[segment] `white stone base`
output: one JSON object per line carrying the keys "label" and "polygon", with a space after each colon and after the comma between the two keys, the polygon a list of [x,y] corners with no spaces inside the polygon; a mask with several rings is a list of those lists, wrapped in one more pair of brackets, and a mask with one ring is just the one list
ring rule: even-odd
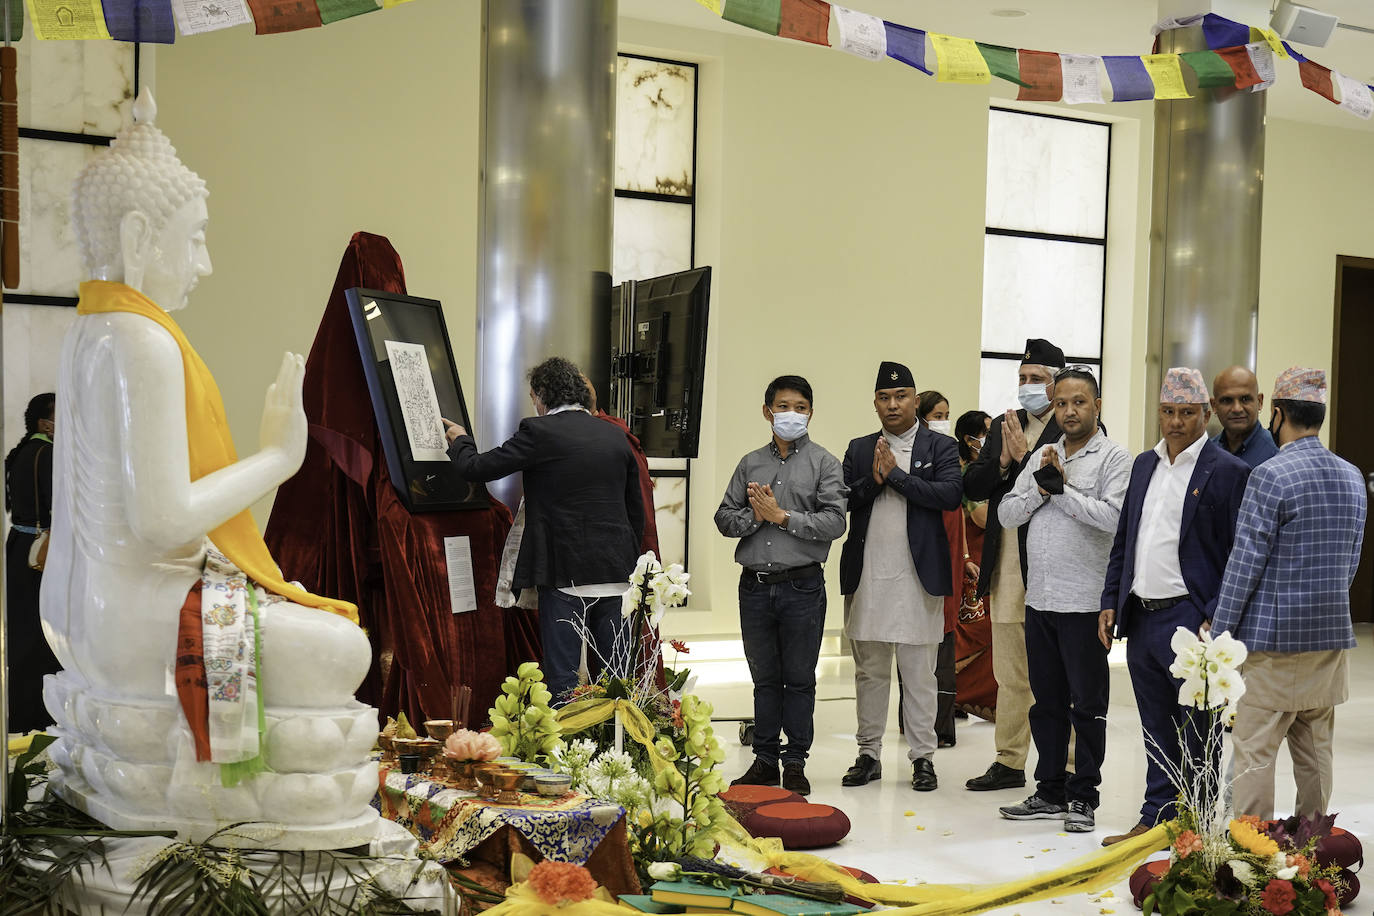
{"label": "white stone base", "polygon": [[[147,901],[132,902],[132,894],[141,875],[171,841],[155,837],[104,840],[106,863],[82,871],[82,880],[68,885],[60,900],[66,908],[81,916],[140,916],[147,912]],[[374,823],[371,839],[365,842],[374,858],[366,863],[366,872],[389,892],[401,896],[416,909],[432,909],[444,914],[457,913],[457,902],[444,868],[434,861],[415,858],[416,841],[403,827],[390,821],[379,820]],[[332,893],[339,898],[353,894],[354,886],[346,883],[342,870],[336,870],[330,883]],[[319,884],[329,869],[329,862],[313,863],[307,858],[310,868],[319,868],[302,876],[306,887]],[[268,900],[273,912],[283,912],[284,900]]]}

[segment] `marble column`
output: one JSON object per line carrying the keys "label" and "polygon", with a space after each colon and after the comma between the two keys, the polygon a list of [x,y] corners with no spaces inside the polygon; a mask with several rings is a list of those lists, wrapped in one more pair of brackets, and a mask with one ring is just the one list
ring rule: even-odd
{"label": "marble column", "polygon": [[[1197,367],[1207,378],[1236,363],[1254,368],[1257,336],[1266,93],[1225,88],[1198,90],[1190,84],[1193,99],[1155,102],[1149,322],[1150,340],[1147,362],[1147,395],[1152,401],[1164,369],[1174,366]],[[1159,51],[1165,54],[1207,49],[1200,24],[1161,33]],[[1153,411],[1148,413],[1145,440],[1153,441],[1157,433]]]}
{"label": "marble column", "polygon": [[[609,373],[609,302],[612,238],[617,3],[610,0],[485,0],[483,11],[483,96],[478,265],[477,382],[473,395],[476,438],[483,450],[503,442],[531,412],[526,374],[535,363],[553,354],[570,358],[603,387]],[[491,490],[514,508],[520,494],[518,478],[495,483]]]}

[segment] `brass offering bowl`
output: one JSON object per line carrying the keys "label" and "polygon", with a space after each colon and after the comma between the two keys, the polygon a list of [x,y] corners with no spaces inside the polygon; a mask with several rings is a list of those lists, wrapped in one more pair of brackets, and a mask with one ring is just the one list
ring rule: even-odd
{"label": "brass offering bowl", "polygon": [[524,777],[523,772],[514,770],[504,769],[494,773],[495,782],[499,792],[497,802],[503,804],[513,804],[519,801],[519,788]]}
{"label": "brass offering bowl", "polygon": [[449,719],[437,719],[435,720],[425,720],[424,726],[430,737],[441,744],[445,742],[450,735],[455,731],[455,724],[453,720]]}
{"label": "brass offering bowl", "polygon": [[504,768],[497,764],[491,763],[482,763],[473,768],[479,797],[488,800],[494,800],[497,794],[496,773],[504,772]]}
{"label": "brass offering bowl", "polygon": [[448,756],[447,760],[450,777],[450,783],[457,789],[470,791],[475,790],[477,786],[474,776],[474,769],[477,762],[470,760],[459,760]]}
{"label": "brass offering bowl", "polygon": [[385,764],[395,764],[397,757],[393,737],[383,733],[379,733],[378,744],[382,751],[381,762]]}

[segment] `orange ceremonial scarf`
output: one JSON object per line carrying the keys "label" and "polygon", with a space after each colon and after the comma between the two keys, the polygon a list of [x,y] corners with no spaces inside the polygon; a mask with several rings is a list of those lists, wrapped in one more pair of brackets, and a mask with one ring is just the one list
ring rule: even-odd
{"label": "orange ceremonial scarf", "polygon": [[[229,428],[220,392],[210,371],[171,316],[138,291],[122,283],[103,281],[90,281],[81,284],[78,314],[126,312],[142,316],[156,323],[170,334],[179,346],[183,359],[190,476],[193,481],[238,461]],[[208,533],[217,548],[251,579],[269,591],[302,605],[329,611],[345,617],[356,624],[359,620],[357,606],[345,601],[317,596],[285,582],[250,512],[246,509]]]}

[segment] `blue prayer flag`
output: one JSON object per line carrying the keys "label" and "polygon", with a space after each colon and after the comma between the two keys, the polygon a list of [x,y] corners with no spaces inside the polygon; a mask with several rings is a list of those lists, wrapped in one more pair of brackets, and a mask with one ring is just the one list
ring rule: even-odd
{"label": "blue prayer flag", "polygon": [[1305,62],[1309,59],[1302,54],[1298,52],[1292,47],[1290,43],[1286,41],[1281,41],[1284,48],[1293,59],[1299,62]]}
{"label": "blue prayer flag", "polygon": [[112,39],[131,42],[173,44],[176,39],[173,14],[169,0],[102,0],[107,29]]}
{"label": "blue prayer flag", "polygon": [[933,75],[925,62],[925,51],[926,31],[884,21],[887,48],[886,52],[888,56],[907,64],[929,75]]}
{"label": "blue prayer flag", "polygon": [[1222,48],[1246,45],[1250,39],[1250,26],[1226,18],[1214,13],[1207,13],[1203,19],[1203,30],[1208,49],[1215,50]]}
{"label": "blue prayer flag", "polygon": [[1112,102],[1153,99],[1155,94],[1155,86],[1140,56],[1128,56],[1103,56],[1102,59],[1112,87]]}

